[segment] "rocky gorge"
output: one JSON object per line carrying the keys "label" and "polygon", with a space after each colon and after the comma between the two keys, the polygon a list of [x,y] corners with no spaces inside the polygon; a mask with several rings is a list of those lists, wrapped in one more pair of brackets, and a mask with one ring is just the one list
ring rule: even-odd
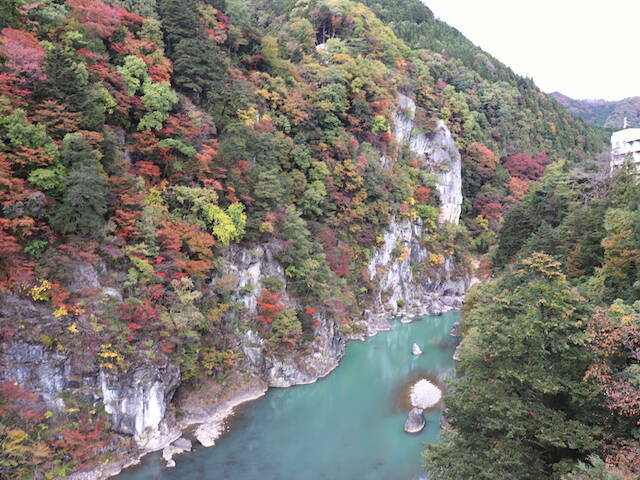
{"label": "rocky gorge", "polygon": [[[471,281],[471,273],[452,256],[434,258],[424,243],[426,228],[421,219],[393,218],[383,234],[381,243],[372,253],[367,269],[369,279],[377,286],[360,318],[353,322],[360,328],[342,331],[332,317],[321,315],[313,338],[303,352],[284,357],[266,353],[265,342],[253,329],[239,331],[235,340],[244,357],[238,371],[223,382],[213,380],[189,386],[180,385],[180,367],[160,351],[151,358],[141,358],[124,371],[114,372],[99,366],[79,352],[70,352],[20,340],[20,336],[0,344],[0,364],[9,366],[0,373],[0,380],[14,380],[41,395],[53,411],[65,409],[64,392],[70,390],[96,404],[101,403],[116,432],[134,440],[135,447],[128,446],[124,439],[116,461],[72,474],[69,478],[76,480],[102,479],[116,474],[148,452],[163,449],[170,463],[172,454],[189,450],[181,436],[185,430],[192,428],[194,435],[203,446],[211,446],[222,432],[224,420],[239,404],[263,395],[269,388],[311,383],[328,374],[339,364],[347,340],[362,340],[390,327],[389,318],[435,315],[461,306],[464,294]],[[439,225],[458,223],[462,204],[460,155],[445,122],[439,122],[434,132],[423,133],[415,125],[415,104],[409,95],[399,95],[393,131],[396,141],[427,161],[431,172],[437,176],[440,201]],[[286,272],[274,255],[280,245],[274,242],[247,246],[230,246],[219,270],[232,275],[238,280],[232,301],[241,306],[245,316],[255,316],[258,297],[266,278],[276,279],[284,285],[282,302],[288,306],[296,306],[296,297],[288,293]],[[77,264],[72,273],[78,294],[88,287],[101,292],[100,308],[107,308],[110,299],[123,298],[119,289],[101,284],[105,271],[100,265]],[[0,300],[0,310],[4,316],[33,320],[51,318],[53,313],[40,305],[5,294]],[[382,157],[382,163],[392,160]]]}

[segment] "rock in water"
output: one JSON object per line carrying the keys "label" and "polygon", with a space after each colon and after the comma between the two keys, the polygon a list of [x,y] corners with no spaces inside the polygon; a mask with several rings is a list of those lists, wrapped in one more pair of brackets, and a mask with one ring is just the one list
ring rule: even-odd
{"label": "rock in water", "polygon": [[452,357],[453,360],[457,362],[461,361],[460,360],[460,353],[462,345],[462,343],[461,343],[457,345],[457,346]]}
{"label": "rock in water", "polygon": [[450,333],[451,336],[458,337],[460,336],[459,332],[460,326],[460,322],[455,322],[452,327]]}
{"label": "rock in water", "polygon": [[192,447],[192,442],[184,437],[181,437],[172,444],[165,447],[162,452],[163,459],[166,461],[166,468],[172,468],[176,466],[174,459],[173,461],[173,456],[185,452],[191,451]]}
{"label": "rock in water", "polygon": [[423,353],[420,348],[415,342],[412,347],[412,351],[413,355],[420,355]]}
{"label": "rock in water", "polygon": [[223,432],[223,425],[221,421],[215,419],[215,421],[204,423],[198,426],[195,431],[194,434],[199,443],[205,447],[210,447],[215,445],[215,442]]}
{"label": "rock in water", "polygon": [[419,409],[427,409],[437,404],[441,400],[442,394],[439,388],[427,380],[423,378],[411,387],[410,398],[412,406]]}
{"label": "rock in water", "polygon": [[426,422],[423,414],[423,410],[419,408],[413,408],[410,412],[406,421],[404,427],[405,432],[410,433],[417,433],[421,431],[424,427]]}

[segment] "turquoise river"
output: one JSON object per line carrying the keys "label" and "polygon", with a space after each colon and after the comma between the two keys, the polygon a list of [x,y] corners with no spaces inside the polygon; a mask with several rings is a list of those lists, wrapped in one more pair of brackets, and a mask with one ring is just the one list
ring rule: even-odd
{"label": "turquoise river", "polygon": [[[407,404],[408,386],[419,378],[426,377],[439,382],[454,375],[453,353],[456,339],[450,335],[451,327],[460,318],[457,311],[440,316],[425,317],[406,324],[394,321],[391,331],[381,333],[365,342],[350,342],[338,368],[328,376],[313,384],[283,389],[272,389],[263,397],[240,407],[232,418],[228,419],[229,429],[212,448],[198,448],[194,452],[176,456],[176,468],[166,469],[159,453],[146,456],[141,464],[127,469],[116,480],[413,480],[427,477],[421,467],[424,444],[437,442],[439,434],[440,409],[426,414],[427,425],[421,433],[413,435],[405,434],[403,427],[409,408]],[[415,341],[423,351],[423,355],[413,356],[410,349]]]}

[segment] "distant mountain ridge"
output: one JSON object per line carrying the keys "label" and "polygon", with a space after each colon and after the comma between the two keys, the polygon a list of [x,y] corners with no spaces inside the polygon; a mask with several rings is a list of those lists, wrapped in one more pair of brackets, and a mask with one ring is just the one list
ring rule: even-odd
{"label": "distant mountain ridge", "polygon": [[609,101],[601,99],[595,99],[579,100],[573,99],[559,92],[554,92],[549,94],[569,110],[573,114],[578,116],[588,123],[614,129],[623,127],[624,118],[627,117],[629,125],[634,126],[640,126],[640,96],[626,98],[618,101]]}

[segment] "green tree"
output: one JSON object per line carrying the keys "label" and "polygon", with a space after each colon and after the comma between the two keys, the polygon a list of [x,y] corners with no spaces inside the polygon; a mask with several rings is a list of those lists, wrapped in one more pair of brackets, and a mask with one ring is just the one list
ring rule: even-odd
{"label": "green tree", "polygon": [[57,156],[57,149],[56,145],[48,134],[44,125],[31,123],[27,118],[25,110],[17,109],[9,115],[0,116],[0,148],[9,151],[16,151],[21,147],[26,147],[30,149],[41,149],[42,152],[53,159]]}
{"label": "green tree", "polygon": [[320,217],[326,214],[326,210],[325,199],[327,195],[325,184],[320,181],[315,181],[308,185],[308,186],[304,192],[301,204],[302,211],[306,215]]}
{"label": "green tree", "polygon": [[161,130],[164,122],[168,118],[168,114],[178,102],[178,98],[168,82],[156,82],[146,81],[143,86],[144,95],[140,98],[147,109],[147,111],[140,121],[138,126],[138,130]]}
{"label": "green tree", "polygon": [[281,226],[281,236],[286,242],[286,246],[279,257],[285,265],[285,273],[292,280],[293,286],[297,294],[306,297],[323,298],[327,293],[327,285],[330,279],[330,272],[323,249],[319,244],[313,241],[305,220],[301,218],[300,213],[294,206],[287,206],[283,216]]}
{"label": "green tree", "polygon": [[140,57],[133,55],[127,55],[124,60],[124,64],[117,69],[123,76],[127,84],[128,92],[130,95],[134,95],[140,88],[147,77],[147,65]]}
{"label": "green tree", "polygon": [[516,478],[520,480],[557,479],[564,468],[595,449],[602,434],[597,386],[583,379],[591,359],[583,329],[583,319],[587,313],[585,301],[560,272],[560,263],[545,254],[535,253],[517,266],[514,272],[484,286],[469,297],[464,319],[465,336],[460,368],[461,378],[453,385],[452,395],[447,398],[447,417],[453,427],[453,432],[445,432],[441,444],[429,448],[426,454],[426,465],[434,480],[493,480],[499,478]]}
{"label": "green tree", "polygon": [[97,153],[80,133],[74,133],[65,135],[61,159],[68,172],[65,182],[65,191],[61,204],[55,211],[51,219],[52,226],[59,232],[64,234],[77,233],[98,237],[105,222],[105,216],[107,209],[107,193],[105,173],[101,164]]}
{"label": "green tree", "polygon": [[[505,218],[501,229],[498,235],[498,244],[494,257],[494,265],[499,268],[506,266],[527,242],[530,236],[535,235],[545,222],[549,225],[543,229],[549,232],[549,227],[556,228],[567,215],[574,199],[575,193],[569,185],[566,161],[558,161],[548,167],[541,181],[525,198],[521,203],[516,204]],[[540,237],[532,242],[541,242]]]}
{"label": "green tree", "polygon": [[196,103],[200,103],[201,99],[206,101],[215,98],[216,92],[226,87],[223,80],[226,69],[226,60],[217,45],[202,34],[194,38],[184,38],[177,45],[173,56],[174,76],[174,81],[177,87],[183,89],[193,98]]}
{"label": "green tree", "polygon": [[173,79],[177,88],[187,94],[197,103],[205,102],[211,103],[214,99],[218,100],[228,89],[224,81],[224,73],[227,67],[227,61],[216,43],[205,35],[198,14],[197,2],[190,0],[179,2],[171,0],[160,0],[159,9],[167,52],[173,63],[174,75]]}
{"label": "green tree", "polygon": [[98,87],[90,85],[88,71],[85,65],[77,60],[74,55],[61,48],[56,47],[48,51],[44,61],[49,82],[40,86],[41,94],[64,105],[68,105],[71,112],[81,112],[81,127],[92,130],[101,130],[105,120],[104,113],[104,93],[100,91]]}
{"label": "green tree", "polygon": [[186,0],[179,2],[172,0],[159,0],[158,5],[158,12],[160,16],[164,33],[164,38],[168,55],[173,58],[173,54],[177,46],[183,39],[192,38],[202,29],[198,16],[197,2],[193,0]]}

